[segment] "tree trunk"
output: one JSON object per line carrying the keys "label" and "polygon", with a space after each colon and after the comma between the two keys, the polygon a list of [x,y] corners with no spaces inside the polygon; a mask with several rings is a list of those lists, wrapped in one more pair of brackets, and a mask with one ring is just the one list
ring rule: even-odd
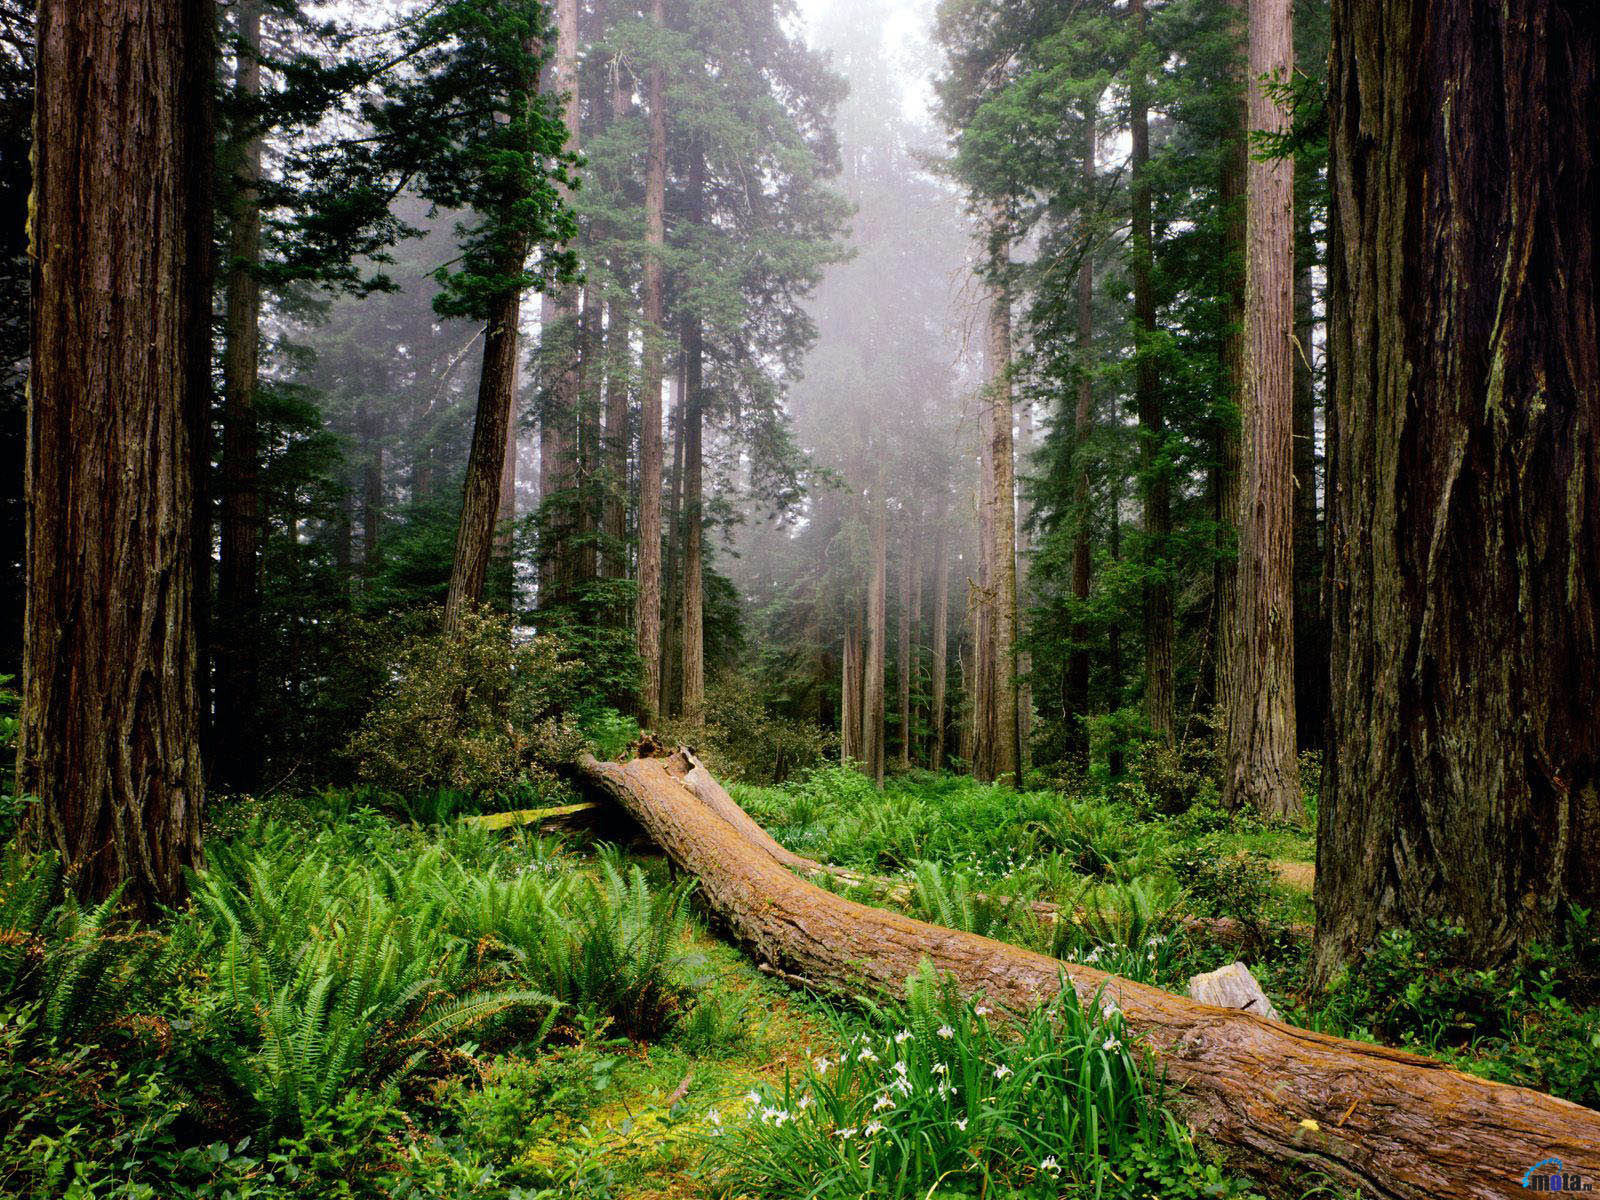
{"label": "tree trunk", "polygon": [[[212,761],[216,776],[226,787],[247,792],[257,785],[261,764],[261,746],[256,712],[260,685],[259,458],[255,404],[258,385],[261,295],[257,272],[260,260],[262,139],[252,131],[236,146],[229,231],[223,386],[220,547],[216,653],[215,738],[227,750]],[[261,92],[261,8],[258,0],[242,0],[237,15],[240,48],[234,83],[234,93],[247,111]]]}
{"label": "tree trunk", "polygon": [[920,534],[914,538],[911,552],[910,639],[909,667],[907,678],[907,705],[903,718],[906,734],[905,766],[920,765],[924,759],[921,737],[916,733],[922,726],[924,694],[921,684],[923,623],[923,598],[925,578],[925,564],[922,539]]}
{"label": "tree trunk", "polygon": [[666,483],[666,517],[664,525],[663,624],[663,642],[661,658],[661,712],[674,718],[682,714],[682,618],[683,576],[681,552],[683,546],[682,503],[684,470],[685,392],[684,360],[680,352],[671,388],[672,399],[669,421],[673,445],[673,455]]}
{"label": "tree trunk", "polygon": [[1167,559],[1171,520],[1171,477],[1164,453],[1165,432],[1162,388],[1153,340],[1157,332],[1153,282],[1152,202],[1149,175],[1149,56],[1144,0],[1130,0],[1130,14],[1135,21],[1138,40],[1129,88],[1131,143],[1131,254],[1135,315],[1140,341],[1136,361],[1136,395],[1141,453],[1145,567],[1149,571],[1143,600],[1145,643],[1145,710],[1152,731],[1158,739],[1171,742],[1175,731],[1175,704],[1173,602]]}
{"label": "tree trunk", "polygon": [[[1264,161],[1252,157],[1247,166],[1245,349],[1247,355],[1241,437],[1241,493],[1233,655],[1238,675],[1228,719],[1228,756],[1224,798],[1228,808],[1248,806],[1268,820],[1292,819],[1302,814],[1295,728],[1293,517],[1293,274],[1294,248],[1293,160],[1282,156]],[[1281,134],[1289,125],[1288,114],[1267,92],[1263,80],[1289,79],[1293,68],[1291,0],[1249,0],[1248,128]]]}
{"label": "tree trunk", "polygon": [[978,544],[976,558],[977,582],[968,594],[972,631],[971,674],[963,679],[969,710],[969,769],[978,780],[991,781],[995,778],[996,730],[994,718],[996,670],[994,660],[995,639],[993,635],[995,585],[992,559],[995,542],[994,525],[995,480],[993,423],[994,409],[991,396],[985,393],[980,400],[979,424],[979,485],[976,499]]}
{"label": "tree trunk", "polygon": [[[649,135],[645,192],[646,242],[643,277],[644,341],[642,368],[639,483],[637,648],[641,666],[639,722],[647,730],[654,727],[660,710],[661,556],[661,485],[662,463],[661,431],[662,345],[662,258],[665,242],[664,217],[666,161],[665,72],[658,58],[648,69]],[[658,30],[665,28],[664,0],[652,0],[651,17]]]}
{"label": "tree trunk", "polygon": [[949,651],[948,644],[949,590],[948,536],[942,497],[935,536],[933,585],[935,590],[933,626],[931,638],[930,721],[931,729],[930,769],[937,771],[943,769],[946,744],[946,698]]}
{"label": "tree trunk", "polygon": [[597,577],[598,564],[596,538],[599,515],[597,486],[601,460],[599,441],[604,372],[600,354],[601,326],[599,289],[591,280],[582,288],[582,310],[578,328],[577,444],[578,452],[575,458],[575,508],[573,526],[578,541],[574,551],[574,579],[580,586],[592,583]]}
{"label": "tree trunk", "polygon": [[[1514,1195],[1526,1166],[1551,1155],[1580,1163],[1600,1140],[1600,1115],[1575,1104],[1459,1073],[1416,1055],[1291,1027],[1241,1010],[1218,1008],[1006,944],[849,901],[796,876],[757,841],[741,835],[735,815],[702,799],[715,783],[686,753],[619,764],[583,760],[581,778],[621,805],[680,869],[698,878],[701,898],[724,926],[770,971],[808,986],[852,994],[902,995],[906,979],[927,962],[969,994],[983,993],[1003,1014],[1022,1012],[1070,985],[1085,1006],[1112,1004],[1176,1086],[1195,1127],[1270,1176],[1299,1182],[1310,1165],[1374,1197],[1414,1200],[1436,1197],[1494,1197]],[[1397,1120],[1394,1097],[1404,1097],[1406,1120]]]}
{"label": "tree trunk", "polygon": [[862,709],[862,760],[867,773],[881,788],[885,769],[884,733],[886,634],[887,534],[887,505],[881,473],[871,496],[871,558],[867,602],[867,644]]}
{"label": "tree trunk", "polygon": [[519,290],[510,290],[493,299],[485,334],[474,427],[444,617],[445,633],[455,632],[465,614],[482,603],[488,568],[493,549],[500,494],[500,483],[513,401],[521,295]]}
{"label": "tree trunk", "polygon": [[1333,691],[1328,772],[1319,817],[1315,977],[1325,983],[1383,928],[1440,918],[1465,929],[1470,954],[1489,962],[1551,932],[1565,903],[1594,907],[1600,892],[1600,512],[1600,242],[1600,25],[1571,5],[1518,6],[1514,20],[1495,9],[1461,6],[1445,21],[1409,4],[1335,2],[1331,46],[1330,403],[1337,438],[1329,471]]}
{"label": "tree trunk", "polygon": [[[685,362],[683,410],[684,418],[683,611],[682,645],[683,712],[692,722],[702,719],[705,687],[702,572],[703,536],[702,492],[703,488],[703,328],[699,313],[692,313],[685,318],[684,356]],[[698,226],[703,218],[705,175],[704,152],[697,146],[692,153],[688,181],[689,222]]]}
{"label": "tree trunk", "polygon": [[[1077,282],[1077,348],[1078,354],[1074,424],[1074,493],[1073,514],[1072,595],[1081,612],[1088,605],[1092,579],[1091,534],[1091,467],[1089,449],[1093,420],[1094,261],[1091,240],[1089,201],[1097,181],[1097,94],[1084,107],[1085,138],[1081,168],[1084,196],[1082,246]],[[1090,668],[1089,627],[1082,619],[1073,622],[1066,685],[1066,710],[1069,738],[1069,756],[1086,769],[1089,761],[1088,729]]]}
{"label": "tree trunk", "polygon": [[853,601],[848,604],[841,661],[841,764],[847,764],[861,760],[860,730],[861,726],[861,643],[858,614]]}
{"label": "tree trunk", "polygon": [[[990,302],[988,351],[991,375],[988,401],[991,411],[989,426],[994,493],[990,502],[992,542],[990,554],[992,605],[993,716],[994,742],[990,777],[1018,786],[1022,784],[1017,666],[1017,608],[1016,515],[1011,368],[1010,296],[1003,282],[997,285]],[[1002,260],[1009,254],[1001,249]]]}
{"label": "tree trunk", "polygon": [[364,451],[362,498],[362,576],[369,582],[375,577],[381,565],[381,531],[383,500],[383,459],[381,419],[370,402],[364,405],[358,419]]}
{"label": "tree trunk", "polygon": [[1313,245],[1308,206],[1302,203],[1297,221],[1297,257],[1294,288],[1295,326],[1293,429],[1294,447],[1294,557],[1295,603],[1294,611],[1296,724],[1300,748],[1321,749],[1327,706],[1327,639],[1321,600],[1322,554],[1321,521],[1316,488],[1316,397],[1310,357],[1313,348],[1315,315],[1310,253]]}
{"label": "tree trunk", "polygon": [[916,542],[916,531],[908,528],[905,533],[900,559],[897,650],[897,692],[899,735],[897,764],[902,771],[908,770],[911,764],[912,584],[914,557],[912,549]]}
{"label": "tree trunk", "polygon": [[607,576],[614,579],[626,579],[628,572],[626,507],[628,498],[628,461],[630,444],[629,413],[629,388],[632,374],[631,325],[626,305],[613,300],[608,304],[608,326],[606,334],[607,366],[604,442],[605,495],[602,524]]}
{"label": "tree trunk", "polygon": [[513,362],[512,399],[504,446],[503,460],[496,519],[499,526],[502,552],[509,553],[511,548],[511,532],[517,518],[517,480],[518,444],[520,417],[518,410],[521,393],[520,356]]}
{"label": "tree trunk", "polygon": [[[577,284],[556,283],[542,294],[540,321],[540,378],[544,393],[540,414],[539,607],[548,608],[566,603],[577,576],[576,516],[578,509],[576,491],[580,446],[576,424],[580,398],[579,351],[580,292]],[[550,73],[550,89],[562,97],[562,118],[568,132],[568,148],[575,152],[581,150],[577,0],[554,0],[556,42]]]}
{"label": "tree trunk", "polygon": [[31,229],[33,315],[26,480],[27,578],[18,791],[38,798],[30,820],[35,833],[60,853],[81,896],[99,900],[124,885],[126,900],[141,913],[180,898],[184,869],[199,863],[203,781],[200,757],[195,584],[196,439],[203,428],[197,342],[209,350],[210,105],[214,8],[197,0],[122,0],[90,6],[46,0],[38,6]]}
{"label": "tree trunk", "polygon": [[1229,102],[1237,105],[1221,158],[1219,197],[1223,219],[1225,336],[1221,355],[1225,393],[1217,415],[1214,479],[1214,518],[1217,528],[1212,631],[1215,659],[1215,707],[1223,722],[1218,739],[1226,752],[1228,733],[1227,722],[1232,719],[1240,687],[1237,636],[1238,527],[1240,522],[1241,416],[1246,404],[1247,378],[1245,319],[1247,239],[1248,107],[1244,94],[1249,85],[1244,76],[1248,54],[1248,0],[1228,0],[1230,43],[1238,45],[1237,68],[1232,77],[1239,91]]}

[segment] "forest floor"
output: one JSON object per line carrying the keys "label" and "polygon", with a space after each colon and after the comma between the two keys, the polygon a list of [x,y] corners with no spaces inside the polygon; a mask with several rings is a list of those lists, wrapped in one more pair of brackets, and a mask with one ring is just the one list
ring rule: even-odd
{"label": "forest floor", "polygon": [[[0,1194],[54,1196],[69,1178],[80,1197],[350,1197],[359,1200],[495,1200],[855,1197],[1252,1196],[1255,1188],[1161,1114],[1171,1106],[1134,1046],[1079,1012],[1044,1014],[1021,1041],[996,1035],[977,1008],[916,987],[899,1007],[812,996],[773,979],[694,915],[693,888],[648,844],[611,848],[580,833],[553,839],[521,826],[496,832],[454,820],[459,801],[394,802],[368,792],[217,805],[193,905],[157,931],[159,944],[123,938],[65,898],[47,863],[7,857],[0,872],[0,946],[13,923],[26,927],[24,971],[0,954]],[[857,771],[824,767],[778,787],[730,785],[736,800],[788,847],[823,861],[904,880],[909,913],[1181,992],[1190,976],[1242,957],[1289,1022],[1416,1049],[1494,1078],[1532,1085],[1593,1106],[1600,1100],[1600,953],[1588,928],[1500,973],[1454,967],[1447,929],[1385,940],[1362,973],[1314,1001],[1304,990],[1314,839],[1306,827],[1267,827],[1221,812],[1207,791],[1159,800],[1140,786],[1016,792],[949,775],[909,774],[875,790]],[[1185,929],[1187,915],[1230,917],[1254,931],[1246,947],[1209,945]],[[1089,1057],[1109,1082],[1086,1103],[1066,1066]],[[1074,921],[1045,923],[1011,897],[1071,905]],[[1040,1122],[1093,1106],[1100,1133]],[[1305,1180],[1305,1195],[1340,1196],[1320,1180]]]}

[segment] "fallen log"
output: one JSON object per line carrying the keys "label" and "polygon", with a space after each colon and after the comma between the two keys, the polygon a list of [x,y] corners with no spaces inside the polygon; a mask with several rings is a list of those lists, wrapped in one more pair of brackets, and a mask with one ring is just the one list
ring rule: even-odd
{"label": "fallen log", "polygon": [[740,832],[738,818],[703,800],[685,780],[698,765],[682,753],[619,764],[583,759],[579,775],[626,810],[679,868],[697,877],[705,903],[760,962],[783,977],[832,988],[896,995],[923,961],[1007,1009],[1022,1011],[1058,992],[1064,978],[1084,1003],[1115,1003],[1176,1085],[1194,1127],[1269,1175],[1292,1181],[1320,1171],[1373,1197],[1422,1198],[1519,1196],[1523,1172],[1542,1158],[1559,1157],[1571,1172],[1600,1173],[1600,1113],[1540,1093],[1469,1076],[1417,1055],[1303,1030],[1238,1010],[1214,1007],[1085,967],[850,901],[802,879]]}
{"label": "fallen log", "polygon": [[[827,864],[796,853],[783,846],[745,812],[692,752],[682,747],[676,752],[687,766],[681,782],[710,810],[727,822],[742,840],[786,868],[813,879],[832,879],[904,908],[910,907],[913,896],[911,887],[903,882]],[[1238,948],[1258,944],[1263,931],[1235,918],[1184,916],[1180,922],[1185,931],[1217,944]],[[1022,901],[1044,924],[1053,924],[1063,919],[1061,906],[1049,901]],[[1312,930],[1303,924],[1278,927],[1293,938],[1309,941]],[[980,893],[972,898],[981,902],[991,898]],[[996,897],[1001,903],[1014,903],[1007,897]],[[648,748],[653,751],[659,749],[652,742]]]}

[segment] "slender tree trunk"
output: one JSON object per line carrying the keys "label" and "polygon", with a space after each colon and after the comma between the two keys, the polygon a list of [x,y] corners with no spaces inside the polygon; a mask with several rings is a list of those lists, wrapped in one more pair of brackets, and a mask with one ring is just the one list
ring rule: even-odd
{"label": "slender tree trunk", "polygon": [[994,407],[990,394],[981,397],[979,418],[980,464],[977,504],[977,583],[969,601],[972,635],[971,676],[965,680],[970,712],[971,753],[968,766],[976,778],[991,782],[995,777],[996,739],[995,715],[997,674],[994,653],[997,643],[993,633],[996,585],[992,561],[995,542],[994,526],[995,480],[993,423]]}
{"label": "slender tree trunk", "polygon": [[1212,631],[1215,660],[1215,708],[1223,723],[1218,738],[1225,752],[1240,687],[1237,637],[1238,528],[1240,523],[1241,415],[1246,405],[1247,379],[1245,312],[1247,241],[1247,189],[1249,112],[1245,97],[1248,54],[1248,0],[1229,0],[1228,12],[1232,34],[1238,50],[1234,81],[1237,86],[1235,121],[1230,123],[1221,161],[1219,196],[1224,224],[1224,317],[1227,328],[1222,352],[1225,395],[1217,413],[1213,499],[1217,532]]}
{"label": "slender tree trunk", "polygon": [[[684,422],[684,539],[682,660],[684,713],[692,720],[699,720],[703,711],[705,683],[702,575],[703,565],[703,520],[702,501],[703,479],[703,324],[698,313],[691,313],[685,318],[684,343],[685,367]],[[688,184],[688,220],[697,227],[703,219],[705,168],[704,151],[696,145],[691,156]]]}
{"label": "slender tree trunk", "polygon": [[674,717],[682,715],[682,634],[683,574],[681,553],[683,546],[682,504],[684,469],[685,394],[683,357],[680,353],[671,387],[672,401],[669,420],[673,443],[673,458],[666,485],[667,513],[664,525],[663,642],[661,661],[661,712]]}
{"label": "slender tree trunk", "polygon": [[[229,233],[225,329],[220,542],[216,655],[215,741],[227,750],[212,762],[218,778],[227,787],[245,792],[255,787],[260,775],[261,749],[256,713],[260,684],[259,474],[256,399],[259,365],[260,284],[257,275],[260,258],[262,141],[252,132],[235,149]],[[247,106],[261,93],[261,8],[258,0],[242,0],[237,15],[240,48],[234,83],[235,96]]]}
{"label": "slender tree trunk", "polygon": [[897,649],[897,688],[899,735],[897,764],[902,771],[909,769],[911,762],[911,720],[912,624],[911,600],[914,563],[911,548],[915,543],[915,530],[907,529],[900,560]]}
{"label": "slender tree trunk", "polygon": [[[1294,226],[1292,158],[1248,162],[1245,338],[1247,359],[1241,441],[1242,477],[1234,632],[1238,687],[1231,698],[1225,803],[1230,807],[1248,806],[1267,819],[1288,819],[1301,815],[1295,723],[1293,521],[1293,298]],[[1249,0],[1249,129],[1282,132],[1288,125],[1288,113],[1267,93],[1264,81],[1289,78],[1293,65],[1291,0]]]}
{"label": "slender tree trunk", "polygon": [[1152,201],[1149,174],[1149,71],[1144,0],[1129,0],[1139,39],[1129,89],[1131,144],[1131,252],[1135,316],[1141,342],[1136,360],[1136,398],[1140,429],[1145,565],[1149,573],[1144,596],[1145,668],[1145,710],[1152,731],[1159,740],[1172,741],[1175,729],[1173,598],[1167,562],[1171,518],[1171,477],[1164,453],[1164,401],[1153,341],[1157,331],[1153,281]]}
{"label": "slender tree trunk", "polygon": [[847,764],[861,759],[861,641],[858,612],[854,600],[848,603],[841,660],[842,667],[841,690],[841,763]]}
{"label": "slender tree trunk", "polygon": [[887,506],[881,471],[871,497],[871,563],[868,584],[867,613],[867,645],[862,715],[862,743],[863,761],[868,773],[881,788],[884,778],[885,762],[884,733],[886,637],[887,533]]}
{"label": "slender tree trunk", "polygon": [[1308,207],[1301,203],[1298,220],[1294,309],[1297,347],[1294,354],[1294,528],[1296,725],[1301,749],[1318,749],[1322,746],[1327,707],[1327,641],[1321,594],[1323,566],[1321,520],[1316,487],[1316,397],[1310,357],[1314,339],[1314,302],[1310,257],[1313,245]]}
{"label": "slender tree trunk", "polygon": [[596,580],[598,564],[596,537],[599,520],[597,484],[601,461],[600,445],[601,413],[604,373],[601,357],[601,321],[599,289],[591,280],[582,288],[582,310],[578,328],[577,438],[574,527],[577,539],[574,555],[574,576],[578,584],[588,584]]}
{"label": "slender tree trunk", "polygon": [[906,719],[908,751],[906,757],[908,765],[920,765],[924,760],[924,750],[921,737],[916,733],[923,727],[924,693],[922,685],[922,640],[924,635],[923,612],[923,597],[925,578],[925,560],[923,556],[923,544],[920,537],[913,542],[911,572],[910,624],[911,634],[910,661],[908,677],[909,703]]}
{"label": "slender tree trunk", "polygon": [[381,567],[381,531],[383,500],[383,430],[380,416],[371,404],[366,403],[358,416],[360,435],[364,451],[362,490],[362,576],[369,584]]}
{"label": "slender tree trunk", "polygon": [[949,588],[948,535],[942,497],[935,536],[933,585],[935,589],[933,627],[931,638],[930,720],[932,742],[929,761],[930,769],[937,771],[943,768],[946,743],[946,695],[949,651],[948,643]]}
{"label": "slender tree trunk", "polygon": [[[1097,112],[1098,94],[1084,105],[1085,138],[1081,171],[1085,198],[1081,256],[1077,282],[1077,331],[1078,370],[1074,416],[1074,474],[1072,595],[1081,612],[1088,604],[1092,580],[1091,533],[1091,466],[1089,445],[1093,430],[1094,296],[1094,263],[1091,239],[1089,198],[1093,195],[1097,179]],[[1072,646],[1067,669],[1066,703],[1071,757],[1086,768],[1089,760],[1088,730],[1090,666],[1089,625],[1081,619],[1074,621],[1071,631]]]}
{"label": "slender tree trunk", "polygon": [[1468,953],[1489,962],[1552,930],[1564,906],[1600,902],[1600,425],[1600,26],[1577,5],[1519,5],[1512,20],[1500,9],[1454,6],[1448,21],[1412,4],[1334,2],[1330,64],[1330,406],[1336,439],[1329,471],[1333,691],[1328,766],[1319,817],[1315,980],[1325,984],[1384,928],[1440,919],[1465,929]]}
{"label": "slender tree trunk", "polygon": [[[577,578],[578,458],[581,450],[577,426],[580,392],[579,356],[580,290],[576,284],[558,283],[541,295],[540,372],[544,393],[540,414],[540,472],[539,607],[547,608],[565,603]],[[578,59],[578,0],[554,0],[556,42],[550,76],[551,89],[562,97],[562,119],[568,131],[568,148],[576,153],[581,147]]]}
{"label": "slender tree trunk", "polygon": [[122,0],[90,6],[46,0],[38,6],[31,229],[33,315],[26,468],[27,580],[18,788],[39,800],[30,820],[33,833],[60,853],[81,896],[97,900],[125,885],[124,897],[139,912],[179,899],[184,869],[199,864],[203,780],[200,756],[195,581],[196,438],[201,428],[197,339],[209,348],[210,119],[215,9],[199,0]]}
{"label": "slender tree trunk", "polygon": [[602,526],[605,550],[606,574],[613,579],[626,578],[628,571],[626,508],[628,495],[628,464],[630,441],[629,391],[632,374],[631,325],[626,305],[613,300],[608,305],[606,403],[604,441],[605,495]]}
{"label": "slender tree trunk", "polygon": [[519,427],[520,422],[519,403],[521,396],[520,355],[513,365],[512,400],[505,441],[497,513],[497,521],[500,531],[502,552],[509,552],[511,547],[511,530],[517,518],[517,478]]}
{"label": "slender tree trunk", "polygon": [[993,473],[991,570],[993,599],[992,636],[994,752],[991,776],[1018,786],[1022,784],[1017,669],[1017,625],[1016,500],[1014,461],[1012,387],[1010,378],[1011,354],[1010,299],[1003,282],[992,295],[989,316],[989,354],[991,377],[989,390],[991,451]]}
{"label": "slender tree trunk", "polygon": [[[1122,630],[1120,621],[1114,619],[1109,625],[1107,633],[1107,663],[1113,709],[1122,707],[1124,696],[1124,666],[1121,638]],[[1121,520],[1122,478],[1118,472],[1111,479],[1109,547],[1111,561],[1118,564],[1121,560]],[[1121,777],[1125,766],[1120,748],[1113,746],[1108,755],[1107,766],[1111,777]]]}
{"label": "slender tree trunk", "polygon": [[444,618],[445,632],[454,633],[466,613],[482,603],[494,542],[496,518],[499,508],[500,484],[513,400],[521,293],[513,289],[493,299],[485,334],[474,427]]}
{"label": "slender tree trunk", "polygon": [[[663,346],[662,255],[665,243],[664,214],[666,157],[665,79],[663,66],[657,60],[648,70],[649,137],[645,191],[646,233],[643,286],[644,347],[642,367],[639,487],[639,518],[637,648],[642,670],[639,720],[644,729],[654,728],[660,709],[661,559],[661,401]],[[664,0],[652,0],[651,17],[658,30],[665,27]]]}

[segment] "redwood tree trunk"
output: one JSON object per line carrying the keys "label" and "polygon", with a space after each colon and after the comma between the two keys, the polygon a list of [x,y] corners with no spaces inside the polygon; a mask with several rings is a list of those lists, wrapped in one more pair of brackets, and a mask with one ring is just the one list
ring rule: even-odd
{"label": "redwood tree trunk", "polygon": [[1600,898],[1600,418],[1600,243],[1600,26],[1578,5],[1513,5],[1514,19],[1486,6],[1451,6],[1449,21],[1411,4],[1334,2],[1331,55],[1330,407],[1336,439],[1329,471],[1333,689],[1328,772],[1319,815],[1316,977],[1325,982],[1381,929],[1438,917],[1464,927],[1473,953],[1488,961],[1550,931],[1565,901],[1592,908]]}
{"label": "redwood tree trunk", "polygon": [[[1089,198],[1096,184],[1096,168],[1098,95],[1085,106],[1082,181],[1084,193],[1082,257],[1077,280],[1077,331],[1078,370],[1074,416],[1074,472],[1072,597],[1080,607],[1088,604],[1092,579],[1091,534],[1091,469],[1089,449],[1093,418],[1093,336],[1094,267],[1089,228]],[[1070,754],[1083,768],[1089,766],[1088,728],[1090,667],[1089,626],[1081,620],[1074,622],[1071,632],[1072,648],[1067,666],[1066,701]]]}
{"label": "redwood tree trunk", "polygon": [[900,557],[900,571],[897,649],[897,689],[899,736],[897,761],[901,770],[909,769],[911,761],[911,683],[912,661],[912,581],[914,570],[914,555],[911,548],[916,542],[916,531],[908,528],[904,532],[905,539]]}
{"label": "redwood tree trunk", "polygon": [[992,374],[989,395],[993,495],[990,501],[992,542],[990,556],[992,603],[993,724],[994,736],[991,777],[1020,787],[1021,760],[1017,668],[1017,602],[1016,513],[1011,368],[1010,300],[1003,282],[991,298],[989,317],[989,354]]}
{"label": "redwood tree trunk", "polygon": [[1131,146],[1131,261],[1136,324],[1141,342],[1136,359],[1136,395],[1141,455],[1145,565],[1149,573],[1143,598],[1145,643],[1145,704],[1147,721],[1157,738],[1171,742],[1175,729],[1173,598],[1166,559],[1171,523],[1171,478],[1162,452],[1165,439],[1162,386],[1152,340],[1157,332],[1153,280],[1152,196],[1149,175],[1149,69],[1144,0],[1130,0],[1130,13],[1135,22],[1138,39],[1129,91]]}
{"label": "redwood tree trunk", "polygon": [[[222,428],[220,550],[215,652],[215,743],[223,751],[212,761],[215,777],[232,789],[246,791],[256,786],[260,769],[260,741],[256,715],[259,691],[260,611],[259,538],[261,525],[256,400],[259,366],[260,284],[257,275],[261,249],[260,190],[263,141],[249,133],[236,148],[229,227]],[[237,16],[240,47],[233,90],[246,108],[261,94],[261,7],[257,0],[242,0]]]}
{"label": "redwood tree trunk", "polygon": [[630,442],[629,415],[629,389],[632,373],[631,324],[626,306],[613,300],[608,305],[608,327],[606,333],[607,370],[605,401],[604,449],[605,495],[602,526],[604,535],[606,574],[615,579],[627,578],[628,568],[626,507],[628,496],[628,466]]}
{"label": "redwood tree trunk", "polygon": [[[643,272],[644,344],[642,366],[639,480],[637,649],[641,665],[639,720],[643,729],[653,728],[660,712],[661,572],[661,499],[662,451],[661,434],[662,348],[664,217],[666,158],[665,80],[663,65],[658,60],[649,67],[647,82],[649,125],[645,198],[647,243]],[[658,30],[665,27],[664,0],[652,0],[651,16]]]}
{"label": "redwood tree trunk", "polygon": [[948,646],[949,588],[948,537],[942,500],[935,538],[933,579],[934,595],[933,627],[931,636],[930,719],[931,730],[930,769],[937,771],[944,766],[947,720],[946,711],[949,650]]}
{"label": "redwood tree trunk", "polygon": [[[685,364],[683,405],[684,435],[684,456],[682,680],[682,710],[692,720],[701,719],[705,690],[702,570],[703,566],[703,447],[703,326],[698,313],[686,317],[684,347]],[[689,221],[700,224],[704,205],[705,168],[704,153],[697,146],[692,155],[689,173]]]}
{"label": "redwood tree trunk", "polygon": [[1315,314],[1310,257],[1313,245],[1308,206],[1302,202],[1298,206],[1296,243],[1294,389],[1293,435],[1294,439],[1294,562],[1295,596],[1294,620],[1295,658],[1296,730],[1301,748],[1319,749],[1323,746],[1327,703],[1327,641],[1321,591],[1323,566],[1321,517],[1316,488],[1316,398],[1310,356],[1313,350]]}
{"label": "redwood tree trunk", "polygon": [[[1231,689],[1225,803],[1232,808],[1248,806],[1267,819],[1289,819],[1301,814],[1295,725],[1293,523],[1293,294],[1294,226],[1292,157],[1251,158],[1247,166],[1244,408],[1242,413],[1239,535],[1233,653],[1237,686]],[[1248,129],[1282,133],[1288,126],[1288,114],[1267,92],[1263,81],[1289,78],[1293,65],[1291,0],[1249,0]]]}
{"label": "redwood tree trunk", "polygon": [[500,484],[513,401],[521,294],[513,289],[494,299],[485,332],[475,420],[444,617],[445,632],[453,632],[468,611],[482,603],[500,503]]}
{"label": "redwood tree trunk", "polygon": [[1248,0],[1228,0],[1230,44],[1237,40],[1237,70],[1232,74],[1239,93],[1230,98],[1236,120],[1230,123],[1220,165],[1219,199],[1222,210],[1224,255],[1223,280],[1226,327],[1222,356],[1225,393],[1217,415],[1214,478],[1214,517],[1217,528],[1213,589],[1214,701],[1224,723],[1219,739],[1224,750],[1239,688],[1236,629],[1237,611],[1238,528],[1240,519],[1241,416],[1246,404],[1247,379],[1245,319],[1247,239],[1248,107],[1244,93],[1248,85],[1244,73],[1248,52]]}
{"label": "redwood tree trunk", "polygon": [[884,778],[884,733],[886,633],[887,535],[887,507],[881,475],[874,487],[871,502],[871,555],[867,602],[867,643],[862,708],[861,752],[866,771],[880,787]]}
{"label": "redwood tree trunk", "polygon": [[125,897],[142,912],[179,898],[185,868],[199,863],[202,802],[194,587],[198,348],[210,342],[204,230],[209,232],[209,123],[214,7],[199,0],[123,0],[89,6],[46,0],[38,6],[32,214],[33,308],[26,486],[28,541],[19,789],[40,801],[31,818],[36,833],[61,854],[81,895],[97,900],[125,884]]}

